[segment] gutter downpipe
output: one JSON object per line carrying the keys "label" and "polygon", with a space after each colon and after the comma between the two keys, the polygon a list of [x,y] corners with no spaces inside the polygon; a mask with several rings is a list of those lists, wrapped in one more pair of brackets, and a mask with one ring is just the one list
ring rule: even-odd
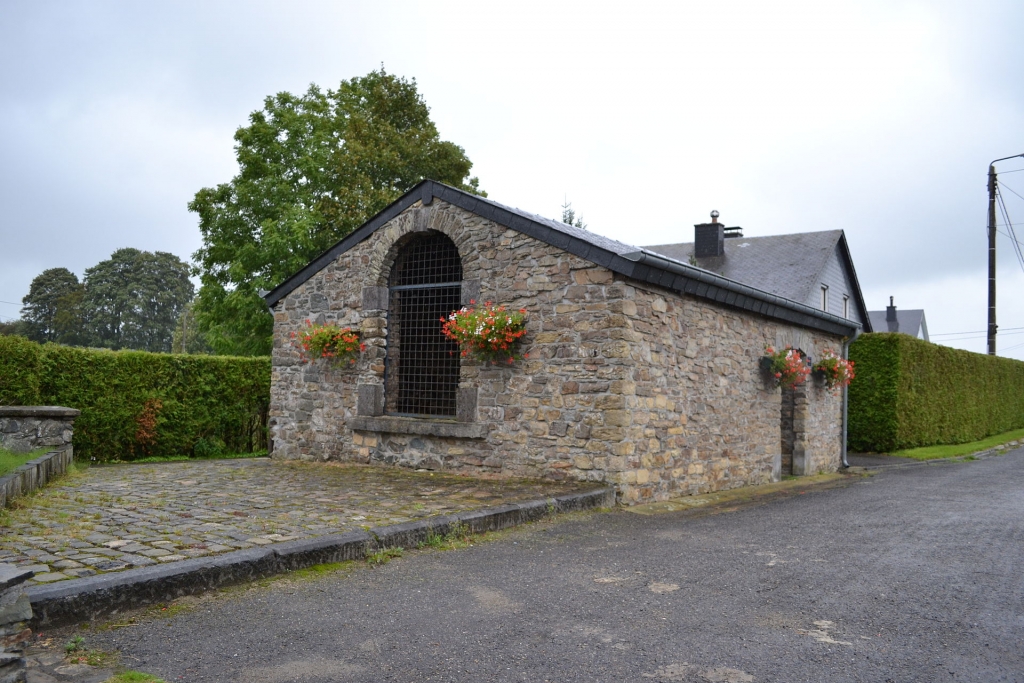
{"label": "gutter downpipe", "polygon": [[[850,467],[847,456],[848,454],[848,411],[849,399],[848,395],[849,387],[844,385],[843,390],[842,420],[841,464],[844,469]],[[849,348],[852,343],[858,339],[862,332],[862,328],[856,328],[852,337],[844,341],[843,346],[843,358],[848,360]]]}

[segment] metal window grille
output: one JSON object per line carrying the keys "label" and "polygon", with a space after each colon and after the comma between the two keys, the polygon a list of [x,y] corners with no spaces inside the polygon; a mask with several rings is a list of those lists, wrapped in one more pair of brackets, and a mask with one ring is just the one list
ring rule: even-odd
{"label": "metal window grille", "polygon": [[460,370],[459,348],[441,333],[441,319],[461,306],[462,267],[457,248],[446,235],[434,233],[415,238],[401,250],[392,269],[389,284],[390,295],[388,345],[386,376],[386,406],[389,413],[413,416],[455,416]]}

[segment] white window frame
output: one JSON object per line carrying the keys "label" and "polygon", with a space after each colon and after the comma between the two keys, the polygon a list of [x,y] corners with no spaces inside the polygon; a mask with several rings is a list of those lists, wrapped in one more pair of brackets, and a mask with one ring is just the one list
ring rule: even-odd
{"label": "white window frame", "polygon": [[820,304],[822,312],[828,312],[828,292],[829,288],[828,285],[822,284],[821,287],[821,297]]}
{"label": "white window frame", "polygon": [[843,317],[849,320],[849,296],[843,295]]}

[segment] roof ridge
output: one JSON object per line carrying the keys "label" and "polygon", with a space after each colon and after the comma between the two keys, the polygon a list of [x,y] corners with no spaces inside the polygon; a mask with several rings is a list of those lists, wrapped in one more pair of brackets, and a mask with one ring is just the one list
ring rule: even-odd
{"label": "roof ridge", "polygon": [[419,201],[425,206],[432,204],[435,198],[577,256],[633,280],[790,323],[839,335],[852,336],[860,326],[855,322],[809,307],[804,304],[654,253],[644,255],[642,249],[595,233],[502,204],[426,178],[264,296],[266,303],[272,307],[340,256]]}

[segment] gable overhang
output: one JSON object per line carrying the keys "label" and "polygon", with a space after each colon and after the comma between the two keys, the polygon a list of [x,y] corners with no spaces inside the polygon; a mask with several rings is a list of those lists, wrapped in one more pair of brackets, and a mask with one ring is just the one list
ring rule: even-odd
{"label": "gable overhang", "polygon": [[862,320],[864,321],[863,332],[873,332],[870,318],[862,292],[845,235],[845,230],[841,234],[838,244],[841,256],[848,271],[854,296],[854,301]]}
{"label": "gable overhang", "polygon": [[[743,284],[676,260],[642,249],[620,254],[575,235],[563,232],[500,205],[432,180],[424,180],[263,297],[271,309],[280,301],[344,253],[366,239],[377,230],[417,202],[428,205],[436,198],[498,224],[517,231],[601,266],[632,280],[792,324],[844,337],[852,337],[861,326],[851,321]],[[858,305],[864,307],[858,284],[856,288]]]}

